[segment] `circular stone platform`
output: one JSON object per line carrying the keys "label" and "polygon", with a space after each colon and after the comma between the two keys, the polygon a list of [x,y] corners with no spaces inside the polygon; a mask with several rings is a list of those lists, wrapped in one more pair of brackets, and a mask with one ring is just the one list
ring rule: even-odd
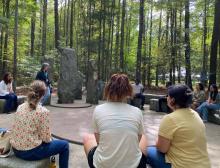
{"label": "circular stone platform", "polygon": [[58,102],[58,97],[53,96],[51,99],[51,103],[50,106],[60,108],[87,108],[92,106],[91,104],[85,103],[85,100],[74,100],[74,103],[68,104],[60,104],[56,103]]}
{"label": "circular stone platform", "polygon": [[[50,106],[46,107],[50,110],[51,114],[50,113],[51,119],[51,127],[53,136],[57,138],[62,139],[68,140],[68,141],[73,143],[82,145],[82,143],[83,135],[87,133],[93,133],[92,124],[92,116],[95,106],[94,106],[87,108],[72,109],[68,108],[57,108]],[[154,145],[156,140],[159,125],[160,121],[164,114],[165,113],[160,113],[150,112],[147,107],[145,107],[145,111],[143,111],[144,116],[144,120],[145,132],[148,137],[149,144]]]}

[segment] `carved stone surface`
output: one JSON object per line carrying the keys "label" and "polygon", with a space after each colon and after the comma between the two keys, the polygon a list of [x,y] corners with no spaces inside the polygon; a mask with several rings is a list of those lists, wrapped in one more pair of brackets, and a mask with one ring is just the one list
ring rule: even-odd
{"label": "carved stone surface", "polygon": [[98,104],[99,97],[98,96],[98,78],[96,66],[97,67],[94,60],[90,60],[88,66],[88,75],[87,88],[87,92],[86,103],[94,104]]}
{"label": "carved stone surface", "polygon": [[60,64],[61,62],[60,69],[60,73],[58,85],[58,103],[63,104],[65,104],[74,103],[74,99],[81,97],[82,91],[82,84],[83,80],[80,74],[77,69],[77,64],[76,55],[74,50],[69,48],[60,49],[61,55]]}

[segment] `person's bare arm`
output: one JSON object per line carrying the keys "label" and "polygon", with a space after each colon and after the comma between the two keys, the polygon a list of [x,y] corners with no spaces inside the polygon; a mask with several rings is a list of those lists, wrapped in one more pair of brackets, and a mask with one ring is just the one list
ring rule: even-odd
{"label": "person's bare arm", "polygon": [[161,152],[163,153],[167,153],[170,147],[171,143],[171,141],[170,140],[159,135],[158,138],[156,145],[157,149]]}
{"label": "person's bare arm", "polygon": [[99,134],[98,133],[94,133],[97,144],[99,144]]}

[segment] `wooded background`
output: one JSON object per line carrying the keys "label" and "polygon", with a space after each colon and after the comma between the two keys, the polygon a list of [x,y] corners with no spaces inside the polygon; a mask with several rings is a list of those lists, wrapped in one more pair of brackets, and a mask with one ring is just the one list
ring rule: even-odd
{"label": "wooded background", "polygon": [[18,0],[0,0],[0,71],[2,76],[4,72],[9,71],[13,72],[14,78],[18,85],[26,84],[32,80],[39,69],[41,63],[48,59],[53,60],[54,70],[54,80],[58,80],[60,54],[56,51],[61,47],[67,47],[74,48],[77,54],[77,61],[78,69],[86,75],[87,73],[88,60],[93,59],[97,60],[99,78],[106,81],[113,72],[125,72],[133,79],[138,78],[142,80],[143,84],[147,86],[164,84],[167,81],[174,83],[184,82],[191,87],[193,82],[200,80],[205,84],[212,83],[220,83],[220,0],[137,0]]}

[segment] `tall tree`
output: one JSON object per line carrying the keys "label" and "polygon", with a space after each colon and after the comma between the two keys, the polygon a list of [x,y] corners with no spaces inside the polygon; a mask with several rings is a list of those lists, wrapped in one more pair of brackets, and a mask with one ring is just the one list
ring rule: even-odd
{"label": "tall tree", "polygon": [[73,0],[71,0],[71,11],[70,26],[70,48],[73,48],[73,29],[74,23],[73,25],[75,14],[74,15],[75,11],[75,1]]}
{"label": "tall tree", "polygon": [[36,4],[37,6],[36,0],[33,0],[34,8],[32,9],[31,24],[31,45],[30,54],[33,58],[34,54],[34,49],[35,35],[35,29],[36,15]]}
{"label": "tall tree", "polygon": [[209,84],[216,84],[217,65],[217,58],[218,50],[218,46],[220,42],[220,9],[220,0],[215,0],[215,6],[214,23],[212,37],[211,47],[210,64],[209,82]]}
{"label": "tall tree", "polygon": [[13,70],[14,86],[14,90],[16,90],[17,74],[17,44],[18,28],[18,0],[16,0],[15,3],[15,10],[14,25],[14,53],[13,57],[14,55],[13,59],[14,58],[13,66]]}
{"label": "tall tree", "polygon": [[126,0],[123,0],[122,3],[122,11],[121,26],[121,34],[120,49],[120,69],[123,73],[124,69],[124,26],[125,22],[126,6]]}
{"label": "tall tree", "polygon": [[140,0],[139,15],[139,28],[138,43],[137,52],[136,67],[136,79],[141,80],[141,66],[142,50],[142,43],[144,28],[144,2],[145,2],[144,0]]}
{"label": "tall tree", "polygon": [[150,86],[151,84],[151,56],[152,52],[151,54],[152,48],[152,34],[153,18],[153,0],[151,1],[150,14],[150,23],[149,38],[149,50],[148,59],[148,63],[147,78],[147,85]]}
{"label": "tall tree", "polygon": [[57,48],[59,48],[59,42],[60,38],[59,33],[59,20],[58,5],[58,0],[54,0],[54,19],[55,25],[54,23],[55,29],[55,48],[59,49]]}
{"label": "tall tree", "polygon": [[[161,8],[160,14],[159,23],[158,38],[158,48],[160,48],[161,38],[161,33],[162,19],[162,10]],[[159,55],[157,55],[156,71],[156,86],[158,86],[159,76],[159,63],[160,62],[159,58],[160,60]]]}
{"label": "tall tree", "polygon": [[[4,45],[3,60],[2,70],[3,74],[6,72],[7,68],[8,52],[8,46],[9,30],[9,24],[10,23],[6,24],[5,28],[5,32]],[[6,0],[5,3],[5,12],[6,18],[8,18],[9,20],[10,14],[10,0]]]}
{"label": "tall tree", "polygon": [[41,53],[42,57],[42,61],[45,60],[46,49],[47,45],[46,41],[47,39],[47,0],[43,0],[43,18],[42,33],[42,55]]}
{"label": "tall tree", "polygon": [[121,6],[121,2],[122,1],[118,0],[117,12],[117,16],[116,21],[117,22],[116,25],[116,36],[115,47],[115,51],[114,64],[114,68],[116,72],[118,69],[118,65],[119,49],[120,33],[120,20]]}
{"label": "tall tree", "polygon": [[190,51],[191,50],[190,47],[190,27],[189,29],[190,18],[189,1],[190,0],[186,0],[185,5],[185,60],[186,74],[185,81],[187,85],[191,88],[192,88],[191,70],[191,66]]}
{"label": "tall tree", "polygon": [[204,0],[204,9],[203,24],[203,61],[202,68],[201,77],[201,81],[205,86],[207,83],[207,64],[208,60],[207,62],[208,57],[207,48],[207,41],[206,43],[207,37],[207,0]]}

